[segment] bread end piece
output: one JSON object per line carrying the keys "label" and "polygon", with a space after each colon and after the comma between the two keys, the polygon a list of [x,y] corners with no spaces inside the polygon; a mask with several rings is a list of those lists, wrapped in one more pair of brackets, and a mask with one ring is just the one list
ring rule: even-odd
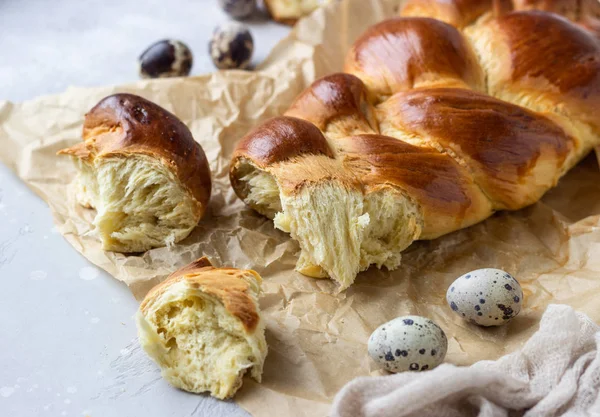
{"label": "bread end piece", "polygon": [[144,299],[136,316],[140,344],[146,352],[160,367],[164,378],[172,385],[183,390],[196,393],[207,392],[219,399],[231,398],[241,386],[245,373],[260,383],[267,347],[264,331],[264,322],[261,318],[258,305],[261,278],[255,271],[230,268],[214,268],[206,258],[201,258],[191,264],[171,274],[167,280],[153,288]]}
{"label": "bread end piece", "polygon": [[155,247],[165,246],[178,242],[189,235],[205,212],[210,197],[211,187],[210,169],[205,155],[199,144],[195,142],[188,128],[176,117],[157,105],[140,97],[128,94],[116,94],[100,101],[86,116],[83,131],[83,142],[58,152],[58,154],[71,156],[79,171],[76,194],[79,205],[97,210],[94,224],[103,244],[103,249],[118,252],[142,252]]}

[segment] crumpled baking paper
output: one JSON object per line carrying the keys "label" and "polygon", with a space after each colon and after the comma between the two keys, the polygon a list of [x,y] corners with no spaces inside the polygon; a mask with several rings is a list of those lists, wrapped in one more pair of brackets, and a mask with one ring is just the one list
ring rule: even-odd
{"label": "crumpled baking paper", "polygon": [[[300,248],[288,235],[274,228],[271,221],[246,208],[230,187],[228,177],[229,158],[237,141],[256,123],[282,112],[302,89],[318,76],[341,70],[345,53],[353,42],[369,25],[396,14],[400,0],[352,0],[335,2],[302,19],[255,72],[230,71],[189,78],[144,81],[125,86],[98,88],[72,88],[62,94],[20,103],[0,102],[0,160],[16,172],[51,208],[57,228],[79,253],[127,284],[138,299],[175,269],[205,254],[216,265],[256,269],[264,278],[264,296],[259,300],[267,325],[268,354],[262,384],[247,380],[235,400],[255,416],[301,416],[325,416],[335,393],[353,377],[380,373],[365,351],[368,337],[377,326],[399,315],[414,314],[426,316],[437,322],[449,336],[448,363],[467,365],[483,359],[495,359],[520,347],[536,329],[542,312],[549,303],[566,303],[600,322],[600,185],[597,161],[591,156],[577,166],[540,202],[518,212],[502,212],[477,225],[432,241],[417,242],[405,251],[401,268],[391,272],[374,268],[360,274],[353,287],[338,295],[332,281],[311,279],[293,271]],[[76,175],[70,159],[54,155],[57,150],[79,142],[84,114],[104,96],[117,92],[128,92],[144,96],[179,116],[203,147],[211,164],[214,186],[209,210],[190,237],[171,248],[158,248],[136,256],[103,252],[92,227],[93,211],[77,206],[70,186]],[[464,272],[483,267],[497,267],[512,273],[521,283],[525,292],[524,308],[520,315],[505,327],[487,329],[474,326],[457,318],[445,304],[445,292],[450,283]]]}

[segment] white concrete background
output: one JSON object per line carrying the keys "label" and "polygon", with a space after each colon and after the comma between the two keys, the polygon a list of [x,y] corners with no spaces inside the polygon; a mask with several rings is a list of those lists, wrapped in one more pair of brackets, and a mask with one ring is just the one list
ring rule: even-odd
{"label": "white concrete background", "polygon": [[[126,287],[86,261],[54,229],[47,206],[38,198],[4,166],[0,164],[0,417],[30,417],[37,416],[144,417],[193,416],[227,417],[248,416],[232,402],[222,402],[203,395],[191,395],[172,388],[162,380],[156,367],[138,348],[133,317],[138,305]],[[22,101],[36,96],[61,92],[70,85],[89,86],[130,82],[137,79],[137,56],[152,42],[166,37],[182,39],[193,50],[195,61],[192,74],[200,74],[214,69],[207,53],[207,43],[214,25],[228,19],[213,0],[0,0],[0,99]],[[255,64],[263,59],[274,44],[288,32],[287,28],[268,21],[263,15],[257,14],[249,23],[255,38]]]}

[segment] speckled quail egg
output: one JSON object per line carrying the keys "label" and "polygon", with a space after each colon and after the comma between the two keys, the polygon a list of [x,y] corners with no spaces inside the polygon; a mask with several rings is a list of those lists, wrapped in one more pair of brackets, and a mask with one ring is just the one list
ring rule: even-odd
{"label": "speckled quail egg", "polygon": [[242,19],[247,17],[252,14],[256,7],[256,0],[219,0],[220,5],[223,10],[234,19]]}
{"label": "speckled quail egg", "polygon": [[370,337],[368,343],[368,351],[371,358],[390,372],[417,371],[432,369],[442,363],[447,351],[447,338],[443,330],[431,320],[420,316],[403,316],[390,321],[377,328]]}
{"label": "speckled quail egg", "polygon": [[173,40],[165,39],[157,42],[151,45],[143,52],[139,58],[139,69],[140,75],[144,78],[174,77],[181,76],[185,76],[189,74],[193,63],[193,58],[190,50],[187,45],[177,40]]}
{"label": "speckled quail egg", "polygon": [[209,44],[209,51],[214,64],[218,69],[246,69],[250,64],[254,47],[252,35],[246,26],[237,22],[228,22],[230,23],[216,27]]}
{"label": "speckled quail egg", "polygon": [[523,292],[521,286],[513,276],[500,269],[486,268],[473,271],[463,275],[453,282],[447,292],[446,298],[451,309],[457,314],[463,318],[481,326],[498,326],[506,323],[519,314],[523,300]]}

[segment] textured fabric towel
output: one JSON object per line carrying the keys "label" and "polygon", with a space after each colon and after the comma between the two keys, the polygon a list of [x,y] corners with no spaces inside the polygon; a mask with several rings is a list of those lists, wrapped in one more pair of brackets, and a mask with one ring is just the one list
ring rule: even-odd
{"label": "textured fabric towel", "polygon": [[336,395],[331,416],[336,417],[455,417],[475,416],[484,417],[506,417],[523,416],[527,417],[580,416],[600,417],[600,327],[585,315],[565,305],[550,305],[542,317],[539,329],[520,350],[494,361],[481,361],[468,368],[445,364],[433,370],[420,373],[408,372],[380,377],[361,377],[350,382]]}

